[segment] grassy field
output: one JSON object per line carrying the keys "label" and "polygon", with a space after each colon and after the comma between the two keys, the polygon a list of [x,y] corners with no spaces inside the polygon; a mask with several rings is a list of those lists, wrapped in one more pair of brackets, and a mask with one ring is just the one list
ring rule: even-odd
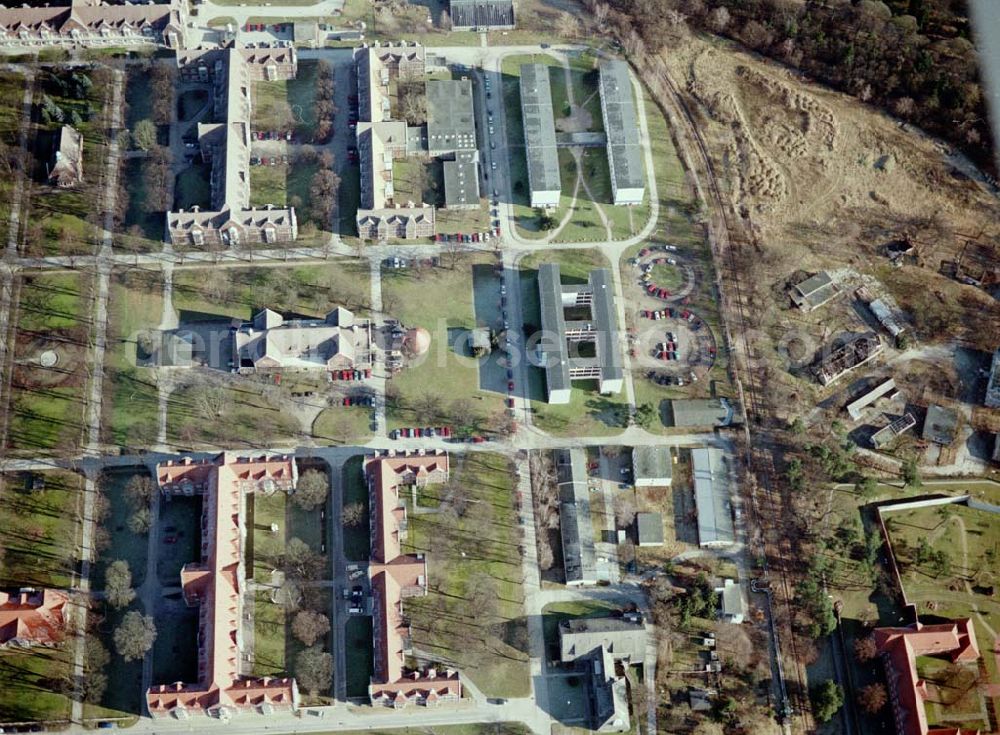
{"label": "grassy field", "polygon": [[289,80],[255,82],[253,89],[253,106],[254,114],[252,126],[255,130],[274,131],[284,131],[293,127],[300,138],[310,142],[317,122],[314,113],[314,104],[316,92],[317,61],[307,61],[300,62],[296,78]]}
{"label": "grassy field", "polygon": [[257,676],[277,676],[288,673],[291,659],[289,648],[294,640],[288,631],[287,615],[284,607],[271,601],[267,590],[260,590],[254,594],[254,651],[253,674]]}
{"label": "grassy field", "polygon": [[488,696],[512,697],[528,695],[527,623],[524,616],[520,552],[520,534],[514,502],[514,474],[506,456],[488,453],[475,453],[453,461],[451,484],[460,489],[461,501],[445,500],[437,512],[414,514],[410,508],[407,551],[426,553],[428,561],[429,593],[424,597],[409,598],[404,604],[411,621],[413,646],[443,662],[452,662]]}
{"label": "grassy field", "polygon": [[314,439],[321,444],[332,444],[365,443],[373,437],[372,424],[372,409],[358,406],[335,406],[322,410],[313,423],[312,434]]}
{"label": "grassy field", "polygon": [[250,168],[250,206],[263,207],[270,204],[280,207],[294,206],[301,222],[307,219],[306,215],[310,207],[310,181],[320,166],[317,162],[307,163],[296,161],[292,165],[254,166]]}
{"label": "grassy field", "polygon": [[363,456],[354,456],[344,464],[342,481],[344,497],[343,504],[361,503],[365,510],[363,520],[357,526],[344,526],[343,531],[344,556],[350,561],[364,561],[369,559],[371,555],[371,544],[369,528],[369,495],[362,468],[363,462]]}
{"label": "grassy field", "polygon": [[428,397],[436,404],[439,421],[448,421],[451,414],[451,403],[457,399],[472,401],[472,409],[484,423],[502,412],[502,397],[497,393],[480,390],[478,365],[471,359],[456,353],[452,346],[454,338],[459,334],[476,326],[473,302],[473,265],[493,264],[495,260],[490,254],[459,255],[454,269],[450,267],[450,259],[444,258],[440,267],[421,269],[389,270],[383,272],[383,303],[386,312],[398,318],[406,327],[423,327],[431,333],[431,347],[425,357],[406,367],[391,380],[390,388],[398,393],[398,400],[390,401],[388,419],[390,428],[414,424],[419,415],[413,406]]}
{"label": "grassy field", "polygon": [[97,587],[103,585],[107,565],[116,560],[127,561],[131,570],[134,588],[141,586],[145,577],[148,553],[148,535],[131,533],[126,524],[133,511],[125,500],[125,488],[130,479],[135,476],[148,476],[148,471],[133,468],[108,469],[102,474],[99,482],[110,503],[110,514],[103,525],[109,536],[110,542],[109,548],[100,554],[94,573]]}
{"label": "grassy field", "polygon": [[[83,427],[84,388],[87,378],[86,343],[92,281],[85,276],[73,274],[23,276],[21,280],[14,345],[16,361],[12,376],[7,444],[9,449],[33,452],[46,451],[73,451],[81,443]],[[54,353],[57,362],[52,368],[42,368],[39,363],[42,353]]]}
{"label": "grassy field", "polygon": [[195,163],[181,171],[176,177],[174,192],[174,204],[175,210],[190,209],[196,205],[204,209],[209,209],[211,205],[211,190],[210,185],[211,165],[203,163]]}
{"label": "grassy field", "polygon": [[[6,146],[13,146],[17,144],[21,121],[20,116],[21,106],[17,101],[21,100],[24,94],[25,82],[24,76],[18,73],[7,70],[0,72],[0,98],[8,101],[0,112],[0,139]],[[10,206],[13,188],[15,181],[14,176],[0,177],[0,222],[10,223]],[[4,228],[2,232],[5,237],[8,232]]]}
{"label": "grassy field", "polygon": [[0,722],[14,722],[64,720],[69,718],[72,703],[67,696],[54,690],[60,681],[69,681],[72,677],[72,647],[64,644],[61,648],[26,651],[10,650],[0,652]]}
{"label": "grassy field", "polygon": [[[247,501],[252,504],[251,522],[253,535],[252,542],[252,576],[257,582],[266,583],[271,581],[271,571],[280,565],[280,560],[290,539],[297,538],[303,541],[316,552],[320,554],[323,541],[323,524],[320,519],[320,509],[306,511],[290,500],[286,493],[277,492],[269,496],[262,493],[254,493]],[[271,532],[272,523],[278,527],[276,534]]]}
{"label": "grassy field", "polygon": [[121,446],[153,445],[157,440],[158,391],[154,371],[136,366],[136,353],[139,336],[156,329],[162,318],[162,275],[157,271],[135,269],[127,271],[115,271],[111,281],[109,309],[108,346],[105,356],[105,368],[104,395],[102,403],[102,431],[105,441]]}
{"label": "grassy field", "polygon": [[5,530],[0,542],[3,552],[4,563],[0,569],[0,587],[30,586],[66,588],[71,584],[78,540],[77,511],[84,482],[82,476],[63,470],[53,470],[42,473],[21,473],[0,475],[0,526]]}
{"label": "grassy field", "polygon": [[181,322],[236,318],[249,320],[254,312],[265,307],[280,311],[322,316],[337,305],[363,314],[370,306],[369,270],[367,262],[353,259],[336,259],[325,263],[300,266],[285,266],[220,269],[195,268],[174,270],[173,306],[179,313]]}
{"label": "grassy field", "polygon": [[183,387],[173,391],[167,401],[167,439],[172,445],[190,447],[201,445],[248,448],[266,446],[272,443],[292,444],[300,440],[302,432],[298,419],[289,411],[284,392],[276,386],[259,383],[245,383],[233,381],[226,385],[213,387],[196,385]]}
{"label": "grassy field", "polygon": [[350,616],[346,622],[345,629],[347,670],[346,693],[349,698],[362,698],[368,696],[368,687],[373,671],[373,649],[372,618],[368,616]]}

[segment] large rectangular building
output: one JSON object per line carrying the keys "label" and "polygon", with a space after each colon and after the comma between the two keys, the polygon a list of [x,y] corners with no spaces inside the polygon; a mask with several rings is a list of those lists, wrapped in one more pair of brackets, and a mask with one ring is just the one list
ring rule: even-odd
{"label": "large rectangular building", "polygon": [[427,134],[428,151],[432,156],[464,150],[475,150],[477,146],[475,128],[472,81],[468,79],[458,80],[430,80],[426,82]]}
{"label": "large rectangular building", "polygon": [[531,207],[557,207],[560,201],[561,191],[560,173],[548,66],[541,64],[523,64],[520,68],[520,91],[522,118],[525,137],[530,196]]}
{"label": "large rectangular building", "polygon": [[619,60],[603,61],[599,68],[599,86],[602,114],[606,136],[614,205],[636,205],[642,203],[645,193],[645,182],[638,118],[629,68],[626,62]]}
{"label": "large rectangular building", "polygon": [[692,458],[699,543],[703,547],[715,547],[732,545],[735,541],[735,533],[728,479],[722,452],[718,449],[704,447],[692,449]]}
{"label": "large rectangular building", "polygon": [[515,25],[515,17],[513,0],[451,0],[450,6],[452,30],[457,31],[482,30],[506,30],[513,29]]}
{"label": "large rectangular building", "polygon": [[212,82],[214,87],[214,114],[217,122],[197,124],[197,129],[202,158],[211,164],[211,206],[207,211],[197,207],[167,213],[168,236],[172,243],[197,247],[238,247],[248,244],[294,241],[297,236],[297,222],[294,207],[254,207],[250,206],[251,90],[253,81],[293,79],[297,71],[297,56],[294,48],[267,50],[245,49],[230,45],[224,48],[202,49],[178,53],[177,61],[181,78],[186,81]]}
{"label": "large rectangular building", "polygon": [[[546,374],[547,402],[552,403],[569,403],[571,396],[571,383],[575,380],[597,380],[600,394],[618,393],[623,385],[623,372],[610,272],[606,269],[591,270],[587,285],[562,285],[559,264],[541,264],[538,273],[538,282],[543,338],[539,346],[541,364]],[[577,320],[566,320],[566,309],[589,309],[591,319]],[[581,347],[587,343],[594,356],[581,356]]]}

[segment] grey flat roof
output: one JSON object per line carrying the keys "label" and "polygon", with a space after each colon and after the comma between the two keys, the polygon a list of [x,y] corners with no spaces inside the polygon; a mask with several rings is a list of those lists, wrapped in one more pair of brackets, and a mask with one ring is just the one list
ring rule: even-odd
{"label": "grey flat roof", "polygon": [[597,580],[596,553],[594,543],[593,525],[590,515],[589,493],[587,483],[585,454],[581,448],[556,451],[556,461],[560,495],[560,524],[566,579],[567,583],[575,582],[593,585]]}
{"label": "grey flat roof", "polygon": [[563,336],[565,332],[565,324],[560,277],[560,269],[558,264],[541,264],[538,271],[538,283],[540,307],[543,334],[547,335],[545,342],[546,354],[545,372],[548,391],[567,389],[571,388],[567,344]]}
{"label": "grey flat roof", "polygon": [[445,191],[445,207],[468,206],[476,206],[479,202],[478,169],[475,159],[468,156],[462,156],[456,160],[443,162],[443,167]]}
{"label": "grey flat roof", "polygon": [[428,151],[434,152],[476,149],[476,144],[472,84],[467,78],[460,80],[430,80],[426,82],[427,127],[428,133]]}
{"label": "grey flat roof", "polygon": [[635,446],[633,450],[633,467],[635,480],[648,479],[660,479],[665,478],[669,482],[672,477],[672,459],[669,448],[664,446]]}
{"label": "grey flat roof", "polygon": [[731,544],[735,542],[735,535],[727,477],[722,461],[722,452],[714,448],[697,448],[692,450],[692,456],[699,541],[701,545]]}
{"label": "grey flat roof", "polygon": [[612,174],[616,188],[643,188],[645,184],[638,121],[629,69],[626,62],[619,60],[609,60],[601,63],[599,85]]}
{"label": "grey flat roof", "polygon": [[523,124],[526,144],[526,154],[530,187],[532,191],[559,191],[561,184],[548,66],[541,64],[523,64],[520,68],[520,88]]}
{"label": "grey flat roof", "polygon": [[664,542],[664,534],[662,513],[638,513],[636,517],[636,522],[638,541],[639,545],[662,545]]}
{"label": "grey flat roof", "polygon": [[732,423],[735,416],[734,408],[725,397],[716,399],[680,399],[671,401],[671,406],[673,417],[673,425],[679,427],[704,427],[727,426]]}
{"label": "grey flat roof", "polygon": [[623,378],[622,360],[618,347],[618,334],[611,276],[609,269],[602,268],[591,271],[589,278],[593,293],[592,311],[597,331],[597,356],[601,363],[601,380],[619,380]]}
{"label": "grey flat roof", "polygon": [[646,647],[646,630],[643,622],[631,622],[622,618],[580,618],[561,621],[559,627],[560,649],[560,662],[568,663],[592,653],[597,649],[604,647],[614,660],[626,660],[634,664],[644,662]]}

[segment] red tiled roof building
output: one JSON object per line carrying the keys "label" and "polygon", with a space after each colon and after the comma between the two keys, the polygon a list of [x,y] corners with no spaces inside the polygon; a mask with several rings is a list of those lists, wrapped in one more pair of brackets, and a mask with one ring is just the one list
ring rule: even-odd
{"label": "red tiled roof building", "polygon": [[953,662],[975,662],[980,656],[973,624],[966,618],[943,624],[925,625],[918,622],[911,626],[879,628],[874,631],[874,638],[885,667],[889,696],[898,735],[971,735],[979,731],[956,728],[929,728],[924,701],[927,695],[926,685],[917,672],[916,661],[917,656],[942,656]]}
{"label": "red tiled roof building", "polygon": [[371,513],[371,560],[369,572],[374,603],[373,626],[374,652],[374,673],[369,688],[371,702],[400,708],[411,703],[429,705],[461,699],[461,685],[458,672],[450,669],[440,672],[435,669],[416,670],[405,667],[405,657],[410,654],[410,629],[403,616],[403,598],[427,594],[427,564],[422,554],[402,554],[401,543],[406,533],[406,511],[400,497],[400,488],[446,482],[449,474],[448,455],[443,453],[390,455],[370,457],[365,460],[364,469],[368,484]]}
{"label": "red tiled roof building", "polygon": [[245,579],[242,551],[245,531],[242,518],[245,493],[289,492],[294,489],[297,476],[294,460],[288,456],[258,457],[248,458],[224,453],[213,459],[196,461],[189,458],[157,465],[157,484],[164,495],[203,495],[201,546],[201,562],[185,564],[180,574],[184,598],[189,606],[199,606],[198,649],[198,680],[192,683],[175,682],[151,687],[146,696],[150,717],[172,716],[182,718],[198,713],[219,717],[246,711],[268,714],[276,709],[295,709],[298,704],[298,690],[294,678],[245,677],[241,674],[243,598]]}
{"label": "red tiled roof building", "polygon": [[0,592],[0,647],[56,646],[65,639],[65,609],[68,602],[68,595],[62,591],[50,589],[23,589],[15,592]]}

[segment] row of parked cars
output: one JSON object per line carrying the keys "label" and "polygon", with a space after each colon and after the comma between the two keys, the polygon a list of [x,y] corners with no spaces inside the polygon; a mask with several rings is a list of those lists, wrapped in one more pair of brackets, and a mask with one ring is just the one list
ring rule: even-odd
{"label": "row of parked cars", "polygon": [[263,32],[269,30],[276,32],[286,32],[292,30],[292,24],[290,23],[271,24],[257,23],[246,23],[244,29],[246,32]]}
{"label": "row of parked cars", "polygon": [[370,378],[372,373],[370,368],[362,369],[347,369],[330,371],[328,374],[330,382],[337,381],[358,381]]}
{"label": "row of parked cars", "polygon": [[373,407],[374,405],[374,398],[369,395],[365,395],[361,396],[345,396],[342,400],[342,405],[348,407],[352,406]]}
{"label": "row of parked cars", "polygon": [[261,165],[265,166],[284,165],[289,165],[289,158],[286,154],[279,156],[251,156],[250,161],[250,165]]}
{"label": "row of parked cars", "polygon": [[404,427],[400,429],[395,429],[390,432],[390,438],[394,439],[407,438],[436,437],[449,438],[453,435],[450,426],[444,426],[442,427],[418,427],[414,428],[408,427]]}
{"label": "row of parked cars", "polygon": [[500,228],[497,226],[492,229],[484,232],[467,233],[457,233],[453,234],[445,233],[436,233],[433,239],[437,242],[450,242],[473,243],[485,242],[494,238],[500,238]]}
{"label": "row of parked cars", "polygon": [[297,140],[292,130],[285,131],[251,131],[251,139],[259,141],[283,141],[295,143]]}

